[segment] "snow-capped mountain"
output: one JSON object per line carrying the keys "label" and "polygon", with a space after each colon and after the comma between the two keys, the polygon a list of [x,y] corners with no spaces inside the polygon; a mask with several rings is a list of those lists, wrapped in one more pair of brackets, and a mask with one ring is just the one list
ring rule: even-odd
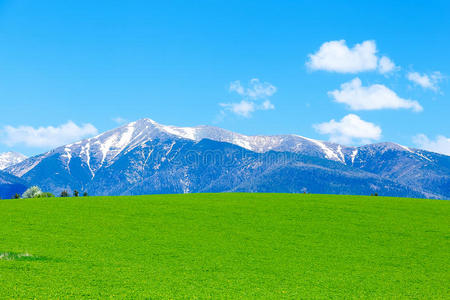
{"label": "snow-capped mountain", "polygon": [[0,153],[0,170],[2,170],[13,165],[18,163],[21,162],[27,158],[26,156],[20,153],[14,152],[6,152],[4,153]]}
{"label": "snow-capped mountain", "polygon": [[[25,160],[6,169],[10,173],[22,178],[31,184],[39,184],[42,188],[56,192],[62,189],[86,190],[92,194],[123,194],[212,191],[277,191],[298,192],[304,189],[317,192],[365,194],[375,191],[384,194],[441,198],[450,197],[450,157],[390,143],[375,144],[359,147],[350,147],[328,142],[319,141],[296,135],[249,136],[210,126],[182,127],[161,125],[149,119],[142,119],[82,141],[60,147],[46,153]],[[210,156],[214,160],[204,163]]]}
{"label": "snow-capped mountain", "polygon": [[72,157],[79,157],[88,167],[92,176],[102,167],[111,165],[120,153],[127,153],[136,147],[157,139],[185,139],[199,142],[203,139],[208,139],[220,142],[227,142],[258,153],[263,153],[271,150],[293,152],[338,161],[345,163],[345,155],[351,155],[353,148],[327,142],[323,142],[295,135],[255,136],[249,136],[210,126],[180,127],[161,125],[149,119],[142,119],[77,143],[67,145],[31,159],[17,166],[12,167],[8,170],[17,176],[22,176],[33,168],[43,159],[57,152],[61,153],[65,164],[69,165]]}

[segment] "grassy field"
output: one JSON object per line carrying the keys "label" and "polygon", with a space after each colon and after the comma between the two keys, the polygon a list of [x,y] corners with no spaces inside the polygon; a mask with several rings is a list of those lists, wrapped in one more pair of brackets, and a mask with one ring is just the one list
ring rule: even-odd
{"label": "grassy field", "polygon": [[106,297],[129,298],[201,298],[326,298],[331,297],[448,298],[450,291],[450,201],[376,197],[278,194],[190,194],[123,197],[101,197],[4,200],[0,202],[0,298],[70,298],[75,297],[102,298]]}

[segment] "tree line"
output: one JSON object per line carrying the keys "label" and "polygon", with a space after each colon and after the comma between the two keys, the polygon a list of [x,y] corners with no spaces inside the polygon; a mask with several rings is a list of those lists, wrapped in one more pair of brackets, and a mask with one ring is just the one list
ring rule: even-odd
{"label": "tree line", "polygon": [[[17,192],[13,197],[14,199],[27,198],[44,198],[55,197],[52,193],[48,192],[44,192],[37,186],[33,186],[29,188],[21,195],[20,196]],[[59,196],[62,197],[69,197],[71,196],[67,190],[62,190]],[[79,191],[75,189],[72,193],[73,198],[74,197],[79,197],[80,195]],[[83,192],[82,196],[87,197],[89,193],[85,192]]]}

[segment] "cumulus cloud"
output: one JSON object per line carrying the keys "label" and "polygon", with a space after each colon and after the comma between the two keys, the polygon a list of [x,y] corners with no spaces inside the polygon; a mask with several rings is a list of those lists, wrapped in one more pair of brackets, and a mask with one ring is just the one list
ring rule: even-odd
{"label": "cumulus cloud", "polygon": [[434,91],[438,91],[438,85],[439,81],[441,81],[443,77],[441,73],[439,72],[434,72],[430,74],[421,74],[417,72],[409,72],[407,75],[407,79],[411,81],[425,89],[429,89]]}
{"label": "cumulus cloud", "polygon": [[399,69],[400,68],[396,66],[392,60],[385,56],[382,56],[379,60],[378,65],[378,69],[381,74],[384,74],[389,73],[397,69]]}
{"label": "cumulus cloud", "polygon": [[235,81],[230,83],[229,92],[235,93],[241,97],[241,101],[237,102],[221,103],[218,104],[224,109],[219,114],[224,117],[226,111],[245,117],[251,117],[252,113],[258,110],[271,110],[275,108],[269,99],[272,96],[276,93],[277,89],[275,86],[267,82],[261,82],[259,79],[255,78],[250,80],[248,87],[243,86],[240,81]]}
{"label": "cumulus cloud", "polygon": [[243,100],[241,102],[233,103],[220,103],[220,106],[238,115],[246,117],[250,117],[251,113],[253,113],[254,112],[256,108],[254,103],[249,101]]}
{"label": "cumulus cloud", "polygon": [[363,120],[358,116],[354,114],[348,114],[339,121],[331,120],[331,121],[313,125],[316,131],[321,134],[325,134],[330,136],[329,140],[332,142],[344,144],[351,144],[355,143],[359,144],[364,143],[369,143],[374,140],[379,140],[381,136],[382,131],[380,127],[372,123]]}
{"label": "cumulus cloud", "polygon": [[399,108],[411,109],[418,112],[423,110],[422,106],[417,101],[401,98],[396,93],[385,86],[384,85],[376,84],[366,87],[362,86],[362,81],[358,78],[356,78],[351,81],[341,85],[341,89],[328,92],[329,95],[337,102],[347,104],[350,109],[355,110],[368,110],[391,109],[401,109]]}
{"label": "cumulus cloud", "polygon": [[373,71],[377,70],[381,73],[387,73],[395,70],[396,66],[388,57],[384,56],[379,59],[377,55],[377,49],[375,41],[368,40],[356,45],[351,48],[348,47],[345,40],[340,40],[336,41],[331,41],[323,43],[316,53],[308,55],[307,67],[312,70],[321,70],[342,73],[356,73],[366,71]]}
{"label": "cumulus cloud", "polygon": [[414,142],[419,148],[447,155],[450,155],[450,137],[446,137],[442,135],[438,135],[433,141],[433,139],[429,139],[425,134],[417,134],[413,139]]}
{"label": "cumulus cloud", "polygon": [[51,148],[74,142],[86,137],[96,135],[99,131],[91,124],[84,124],[80,126],[69,120],[68,122],[59,126],[55,127],[52,126],[35,128],[30,126],[21,126],[17,127],[9,126],[5,126],[1,132],[1,142],[9,146],[12,146],[22,144],[28,147],[47,148]]}

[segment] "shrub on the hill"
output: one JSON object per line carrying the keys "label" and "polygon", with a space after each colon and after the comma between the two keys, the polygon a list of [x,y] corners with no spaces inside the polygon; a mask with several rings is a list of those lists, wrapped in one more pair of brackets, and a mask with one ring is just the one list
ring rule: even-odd
{"label": "shrub on the hill", "polygon": [[41,195],[42,193],[41,189],[37,186],[33,186],[29,188],[22,194],[22,198],[35,198],[39,197],[40,193]]}
{"label": "shrub on the hill", "polygon": [[52,193],[48,192],[43,192],[36,197],[37,198],[47,198],[54,197],[54,195]]}
{"label": "shrub on the hill", "polygon": [[60,195],[60,197],[68,197],[69,195],[67,191],[65,190],[63,190]]}
{"label": "shrub on the hill", "polygon": [[[40,188],[37,186],[32,186],[23,193],[22,198],[46,198],[53,197],[55,196],[51,193],[49,192],[42,192]],[[20,197],[20,195],[16,193],[14,196],[15,199],[19,199]]]}

